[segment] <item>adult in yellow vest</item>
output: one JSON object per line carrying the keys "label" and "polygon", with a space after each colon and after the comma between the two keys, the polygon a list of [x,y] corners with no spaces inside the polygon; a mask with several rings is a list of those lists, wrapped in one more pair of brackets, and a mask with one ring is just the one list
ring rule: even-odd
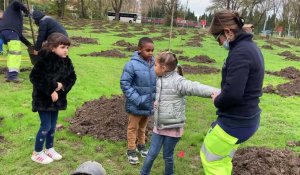
{"label": "adult in yellow vest", "polygon": [[3,15],[2,19],[0,21],[0,36],[2,39],[4,43],[4,49],[7,50],[7,65],[8,69],[7,76],[7,82],[13,82],[17,83],[21,81],[18,77],[19,72],[21,63],[21,42],[23,42],[26,46],[30,46],[32,44],[22,35],[23,27],[23,19],[22,12],[26,13],[24,14],[29,14],[29,12],[27,8],[19,1],[17,0],[13,0],[4,12]]}
{"label": "adult in yellow vest", "polygon": [[255,133],[259,126],[261,109],[259,107],[259,98],[262,94],[262,87],[264,75],[264,61],[260,50],[252,40],[253,35],[245,32],[243,29],[244,22],[237,12],[226,10],[222,10],[215,13],[214,17],[211,24],[210,32],[215,38],[217,42],[229,51],[223,66],[222,71],[221,92],[212,94],[212,98],[217,109],[218,118],[212,124],[205,138],[202,146],[200,152],[201,159],[204,171],[206,175],[232,175],[232,158],[240,143],[245,142]]}

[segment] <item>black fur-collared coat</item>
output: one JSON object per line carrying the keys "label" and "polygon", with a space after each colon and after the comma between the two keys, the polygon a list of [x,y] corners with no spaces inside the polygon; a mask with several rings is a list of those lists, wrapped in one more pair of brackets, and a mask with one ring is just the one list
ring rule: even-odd
{"label": "black fur-collared coat", "polygon": [[[50,51],[42,50],[39,53],[40,60],[36,63],[30,74],[30,80],[33,85],[32,100],[32,112],[41,111],[52,111],[65,110],[67,106],[67,94],[75,83],[76,79],[76,75],[70,57],[62,58]],[[64,88],[58,91],[58,100],[55,102],[52,101],[51,95],[57,87],[57,82],[61,82]]]}

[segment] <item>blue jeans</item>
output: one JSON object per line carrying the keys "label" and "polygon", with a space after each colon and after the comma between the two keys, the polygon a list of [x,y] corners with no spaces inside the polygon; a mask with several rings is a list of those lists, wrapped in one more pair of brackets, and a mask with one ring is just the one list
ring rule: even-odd
{"label": "blue jeans", "polygon": [[53,147],[54,135],[57,121],[58,115],[58,111],[38,111],[40,117],[41,125],[40,123],[40,128],[37,134],[36,138],[35,147],[35,151],[38,152],[42,151],[44,143],[46,142],[46,149],[52,148]]}
{"label": "blue jeans", "polygon": [[174,149],[180,138],[166,136],[160,135],[153,133],[151,140],[151,143],[149,151],[146,158],[145,158],[143,166],[141,170],[141,175],[149,175],[154,161],[155,159],[158,155],[162,146],[163,146],[163,158],[165,162],[165,171],[164,175],[173,175],[174,173],[174,159],[173,157]]}

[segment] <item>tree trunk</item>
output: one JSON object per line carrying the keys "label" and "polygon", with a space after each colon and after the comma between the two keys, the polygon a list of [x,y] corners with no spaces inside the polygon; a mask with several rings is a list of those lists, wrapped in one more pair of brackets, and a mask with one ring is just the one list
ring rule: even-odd
{"label": "tree trunk", "polygon": [[64,14],[66,2],[65,0],[57,0],[56,3],[57,3],[58,17],[63,18],[64,16]]}
{"label": "tree trunk", "polygon": [[124,0],[113,0],[112,2],[112,6],[115,12],[115,20],[119,21],[120,19],[120,13],[123,1]]}
{"label": "tree trunk", "polygon": [[230,0],[227,0],[227,8],[229,11],[230,7]]}
{"label": "tree trunk", "polygon": [[81,9],[81,14],[82,18],[86,18],[86,13],[84,1],[85,0],[81,0],[81,4],[80,2],[81,6],[80,5]]}

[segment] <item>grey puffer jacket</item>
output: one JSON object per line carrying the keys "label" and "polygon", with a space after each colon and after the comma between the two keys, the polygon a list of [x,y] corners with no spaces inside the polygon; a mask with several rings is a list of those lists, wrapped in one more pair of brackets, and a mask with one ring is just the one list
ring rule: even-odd
{"label": "grey puffer jacket", "polygon": [[198,82],[193,82],[184,78],[174,71],[172,71],[161,77],[158,77],[156,85],[156,98],[154,108],[154,124],[159,128],[157,129],[176,128],[183,127],[186,119],[185,114],[185,104],[186,106],[185,96],[193,96],[210,97],[212,93],[219,90],[219,89],[209,86],[201,84]]}

